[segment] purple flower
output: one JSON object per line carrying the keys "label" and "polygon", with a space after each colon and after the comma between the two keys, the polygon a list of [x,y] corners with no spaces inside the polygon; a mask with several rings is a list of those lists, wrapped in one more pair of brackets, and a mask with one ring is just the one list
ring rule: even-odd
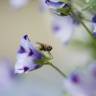
{"label": "purple flower", "polygon": [[53,17],[52,30],[53,32],[56,37],[61,40],[64,44],[68,44],[68,43],[72,37],[74,30],[76,26],[76,23],[75,25],[71,16],[55,16]]}
{"label": "purple flower", "polygon": [[85,70],[85,68],[78,71],[79,72],[76,71],[72,72],[66,80],[64,80],[64,84],[66,91],[72,95],[73,96],[96,96],[96,85],[95,87],[96,83],[96,64],[95,63],[93,64],[89,64],[86,68]]}
{"label": "purple flower", "polygon": [[[52,23],[52,30],[56,37],[60,39],[62,42],[62,43],[67,44],[68,44],[72,37],[73,33],[75,30],[74,30],[77,26],[77,25],[81,23],[77,20],[73,14],[69,14],[71,10],[71,4],[70,0],[69,2],[63,2],[59,0],[42,0],[44,6],[44,3],[47,10],[48,8],[49,10],[52,14],[53,18]],[[78,12],[75,13],[78,15],[80,15],[80,13]],[[60,9],[62,10],[59,10]],[[62,11],[63,10],[65,11]],[[66,13],[63,13],[64,12]]]}
{"label": "purple flower", "polygon": [[24,46],[20,46],[19,51],[18,49],[18,53],[25,53],[26,52],[24,48],[22,47]]}
{"label": "purple flower", "polygon": [[15,80],[17,80],[14,78],[18,76],[14,73],[14,66],[13,68],[12,64],[9,59],[3,58],[5,59],[0,60],[0,91],[3,90],[7,90],[11,88],[12,88],[13,84],[15,84]]}
{"label": "purple flower", "polygon": [[[58,0],[40,0],[41,8],[44,10],[45,9],[45,10],[49,10],[50,12],[54,13],[54,11],[56,12],[56,10],[57,8],[63,8],[65,6],[65,3]],[[53,11],[53,10],[55,10]]]}
{"label": "purple flower", "polygon": [[37,69],[41,67],[41,65],[35,63],[35,61],[40,60],[45,56],[32,45],[30,40],[29,39],[27,35],[24,35],[21,39],[19,51],[17,51],[17,60],[15,66],[15,73],[23,73],[31,71]]}
{"label": "purple flower", "polygon": [[91,78],[92,78],[96,79],[96,64],[94,63],[90,65],[89,64],[88,68]]}
{"label": "purple flower", "polygon": [[59,0],[45,0],[42,1],[44,5],[44,1],[45,1],[46,8],[47,6],[48,8],[49,9],[52,14],[53,12],[52,30],[57,38],[59,38],[64,44],[68,44],[68,43],[72,37],[74,30],[77,24],[77,20],[75,18],[72,14],[70,15],[65,16],[61,16],[61,13],[57,11],[57,9],[64,8],[70,8],[71,4],[69,2],[68,4],[61,1]]}
{"label": "purple flower", "polygon": [[95,23],[96,23],[96,16],[95,14],[92,18],[92,22]]}
{"label": "purple flower", "polygon": [[85,87],[84,81],[85,83],[84,79],[81,78],[86,78],[82,76],[85,76],[81,74],[76,71],[76,72],[71,73],[67,79],[65,80],[64,81],[65,90],[71,95],[74,96],[90,96],[88,95],[87,95],[85,90],[87,90],[83,88]]}
{"label": "purple flower", "polygon": [[79,84],[80,82],[80,76],[77,74],[72,74],[70,78],[73,83],[75,84]]}

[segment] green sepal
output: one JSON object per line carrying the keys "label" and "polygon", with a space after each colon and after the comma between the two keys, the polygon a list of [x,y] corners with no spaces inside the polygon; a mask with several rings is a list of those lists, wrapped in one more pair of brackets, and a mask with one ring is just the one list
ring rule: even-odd
{"label": "green sepal", "polygon": [[48,64],[46,63],[49,62],[51,60],[53,59],[51,58],[46,56],[45,55],[42,59],[38,60],[35,61],[36,64],[44,65]]}
{"label": "green sepal", "polygon": [[60,0],[62,2],[67,3],[71,0]]}
{"label": "green sepal", "polygon": [[91,0],[87,3],[86,4],[86,5],[83,10],[91,12],[96,13],[96,0]]}
{"label": "green sepal", "polygon": [[67,7],[65,8],[60,8],[56,10],[58,14],[59,12],[61,16],[65,16],[69,15],[71,11],[71,7]]}

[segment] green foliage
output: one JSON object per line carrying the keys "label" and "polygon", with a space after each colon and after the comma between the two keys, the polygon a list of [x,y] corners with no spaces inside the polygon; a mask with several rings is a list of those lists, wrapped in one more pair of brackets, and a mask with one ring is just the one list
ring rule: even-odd
{"label": "green foliage", "polygon": [[96,40],[95,38],[93,42],[93,40],[89,38],[89,40],[85,42],[84,41],[76,40],[72,41],[71,45],[76,48],[79,48],[81,50],[88,50],[90,52],[93,59],[96,59]]}
{"label": "green foliage", "polygon": [[70,3],[74,5],[78,5],[78,6],[82,8],[80,9],[83,9],[85,11],[89,11],[91,13],[96,13],[96,0],[87,0],[89,1],[85,0],[59,0],[65,3]]}
{"label": "green foliage", "polygon": [[45,55],[44,56],[42,59],[38,60],[35,61],[36,64],[44,65],[49,63],[50,61],[51,59],[52,61],[52,58]]}
{"label": "green foliage", "polygon": [[67,3],[71,0],[60,0],[62,2]]}
{"label": "green foliage", "polygon": [[88,11],[96,13],[96,0],[88,0],[90,1],[86,3],[84,10],[87,11],[88,9]]}

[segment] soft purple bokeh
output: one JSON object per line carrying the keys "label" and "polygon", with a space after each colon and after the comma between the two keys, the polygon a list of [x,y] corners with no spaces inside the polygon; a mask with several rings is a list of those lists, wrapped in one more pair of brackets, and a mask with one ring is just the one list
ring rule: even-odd
{"label": "soft purple bokeh", "polygon": [[9,0],[10,2],[10,4],[13,8],[18,9],[25,7],[29,2],[31,0]]}
{"label": "soft purple bokeh", "polygon": [[53,32],[55,36],[61,40],[64,44],[67,44],[70,40],[73,34],[75,27],[76,27],[74,23],[72,18],[70,17],[72,16],[63,16],[65,17],[61,16],[54,16],[53,18],[53,22],[52,25],[53,23],[52,28]]}
{"label": "soft purple bokeh", "polygon": [[96,85],[95,87],[96,83],[96,64],[95,63],[93,64],[88,65],[88,67],[86,67],[86,69],[79,70],[79,72],[76,71],[70,74],[66,80],[64,80],[64,86],[66,87],[64,87],[68,93],[72,95],[73,96],[96,96]]}

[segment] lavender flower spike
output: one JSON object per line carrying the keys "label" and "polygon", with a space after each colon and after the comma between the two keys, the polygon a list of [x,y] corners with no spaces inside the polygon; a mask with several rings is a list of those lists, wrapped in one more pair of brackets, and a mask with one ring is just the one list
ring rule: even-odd
{"label": "lavender flower spike", "polygon": [[28,35],[24,35],[21,39],[20,46],[17,52],[17,60],[15,66],[15,73],[25,73],[36,69],[40,67],[42,66],[40,65],[35,63],[36,60],[38,60],[42,59],[43,55],[43,54],[38,51],[31,43],[28,37]]}

